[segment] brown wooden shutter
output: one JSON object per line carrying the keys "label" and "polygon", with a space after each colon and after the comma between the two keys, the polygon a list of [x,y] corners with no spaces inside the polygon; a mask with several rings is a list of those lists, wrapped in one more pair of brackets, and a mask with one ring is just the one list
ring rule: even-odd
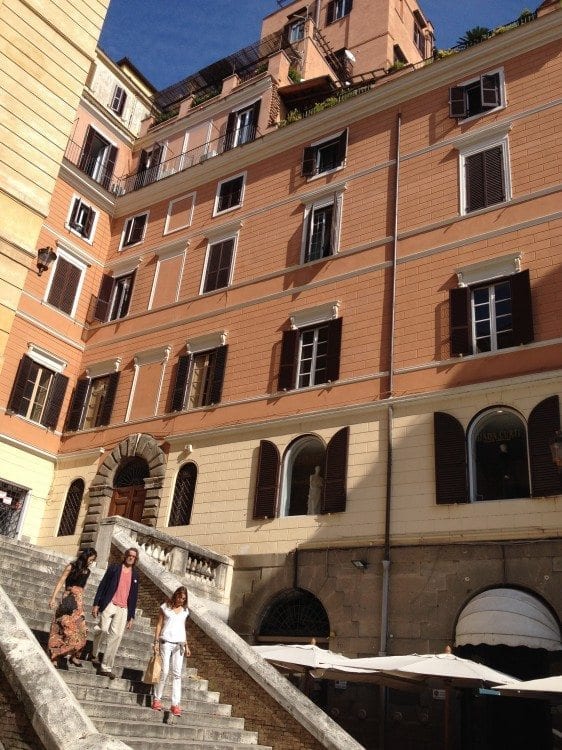
{"label": "brown wooden shutter", "polygon": [[435,478],[436,486],[436,504],[468,503],[468,499],[466,450],[465,433],[462,425],[454,416],[441,412],[435,412],[434,417]]}
{"label": "brown wooden shutter", "polygon": [[528,269],[510,277],[512,308],[512,320],[514,344],[528,344],[534,340],[534,332],[532,310],[532,300],[529,271]]}
{"label": "brown wooden shutter", "polygon": [[109,312],[109,307],[114,284],[114,279],[112,276],[103,274],[94,314],[94,320],[105,322],[108,320]]}
{"label": "brown wooden shutter", "polygon": [[51,285],[47,301],[56,308],[69,315],[71,314],[81,276],[81,271],[78,267],[59,256],[57,259],[57,263],[54,276]]}
{"label": "brown wooden shutter", "polygon": [[343,318],[337,318],[330,321],[328,325],[327,358],[327,378],[328,382],[333,382],[339,380],[340,370],[340,359]]}
{"label": "brown wooden shutter", "polygon": [[466,211],[469,212],[477,210],[486,206],[486,201],[484,185],[484,160],[483,153],[477,153],[466,157],[465,162],[466,196]]}
{"label": "brown wooden shutter", "polygon": [[301,170],[301,175],[304,177],[310,177],[314,175],[316,171],[316,158],[315,160],[316,149],[311,146],[304,148],[303,153],[302,165]]}
{"label": "brown wooden shutter", "polygon": [[457,119],[464,118],[467,116],[467,112],[465,94],[465,88],[460,86],[458,87],[451,87],[449,97],[449,117]]}
{"label": "brown wooden shutter", "polygon": [[69,431],[75,431],[81,429],[83,424],[83,420],[88,392],[91,382],[90,378],[78,379],[67,415],[65,429]]}
{"label": "brown wooden shutter", "polygon": [[261,99],[259,99],[252,105],[252,116],[251,125],[252,131],[250,140],[254,140],[257,136],[258,130],[259,115],[261,106]]}
{"label": "brown wooden shutter", "polygon": [[505,197],[503,153],[503,146],[498,146],[484,151],[484,178],[486,202],[485,205],[488,206],[504,201]]}
{"label": "brown wooden shutter", "polygon": [[237,112],[231,112],[228,116],[226,129],[224,141],[224,151],[232,149],[234,145],[234,141],[236,130]]}
{"label": "brown wooden shutter", "polygon": [[19,414],[21,413],[21,404],[27,382],[37,372],[38,366],[30,357],[24,355],[20,361],[8,403],[7,411]]}
{"label": "brown wooden shutter", "polygon": [[103,401],[99,413],[98,419],[95,426],[105,426],[110,424],[112,412],[115,400],[117,388],[120,376],[120,372],[113,372],[108,377],[108,382]]}
{"label": "brown wooden shutter", "polygon": [[471,310],[471,293],[469,287],[455,287],[450,290],[449,295],[450,339],[450,348],[451,356],[456,356],[469,355],[473,353],[470,308]]}
{"label": "brown wooden shutter", "polygon": [[291,390],[295,388],[295,372],[300,334],[298,330],[289,330],[283,332],[282,339],[280,366],[278,382],[278,390],[281,391]]}
{"label": "brown wooden shutter", "polygon": [[258,468],[254,498],[253,519],[263,519],[274,518],[276,514],[276,507],[278,484],[280,465],[280,457],[279,452],[275,444],[267,440],[262,440],[260,443],[258,461]]}
{"label": "brown wooden shutter", "polygon": [[330,24],[334,22],[335,18],[335,0],[330,0],[327,6],[326,15],[326,24]]}
{"label": "brown wooden shutter", "polygon": [[92,142],[97,132],[89,125],[88,128],[81,153],[79,161],[79,168],[83,171],[88,172],[90,168]]}
{"label": "brown wooden shutter", "polygon": [[326,451],[324,474],[324,482],[321,513],[329,513],[344,512],[346,508],[346,489],[349,433],[349,426],[341,429],[330,439]]}
{"label": "brown wooden shutter", "polygon": [[95,212],[90,208],[88,208],[85,219],[84,226],[82,230],[82,236],[87,239],[89,239],[91,234],[94,220],[95,216]]}
{"label": "brown wooden shutter", "polygon": [[212,405],[220,403],[221,399],[228,351],[228,346],[224,345],[217,348],[214,353],[212,375],[208,395],[207,404]]}
{"label": "brown wooden shutter", "polygon": [[108,154],[105,166],[103,179],[101,183],[106,189],[109,189],[115,166],[117,155],[117,148],[114,146],[109,146]]}
{"label": "brown wooden shutter", "polygon": [[176,373],[171,402],[171,411],[173,412],[182,411],[184,408],[186,392],[186,388],[192,360],[192,355],[183,355],[178,358],[178,361],[176,367]]}
{"label": "brown wooden shutter", "polygon": [[542,400],[531,412],[528,421],[528,440],[529,444],[532,490],[532,497],[539,497],[550,496],[562,494],[562,486],[559,472],[553,462],[549,444],[554,442],[556,432],[560,430],[560,411],[558,394]]}
{"label": "brown wooden shutter", "polygon": [[47,397],[47,403],[42,415],[41,423],[46,427],[53,430],[56,428],[69,378],[59,373],[54,373]]}

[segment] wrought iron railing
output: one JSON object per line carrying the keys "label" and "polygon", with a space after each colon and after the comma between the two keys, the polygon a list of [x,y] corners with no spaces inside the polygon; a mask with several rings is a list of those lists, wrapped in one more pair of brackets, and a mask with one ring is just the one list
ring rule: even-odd
{"label": "wrought iron railing", "polygon": [[165,160],[158,164],[128,175],[119,181],[118,194],[123,194],[132,192],[177,173],[202,163],[218,155],[251,142],[261,135],[258,128],[253,124],[228,133],[206,143]]}
{"label": "wrought iron railing", "polygon": [[115,194],[120,194],[120,190],[119,185],[120,181],[113,176],[113,165],[105,164],[103,159],[100,153],[95,154],[88,150],[83,146],[69,140],[65,153],[65,158],[93,180],[107,190]]}

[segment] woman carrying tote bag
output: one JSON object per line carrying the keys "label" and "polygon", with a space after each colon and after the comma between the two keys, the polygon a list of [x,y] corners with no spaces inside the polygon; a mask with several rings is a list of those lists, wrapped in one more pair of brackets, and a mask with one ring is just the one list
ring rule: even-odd
{"label": "woman carrying tote bag", "polygon": [[167,601],[161,605],[158,619],[155,630],[154,645],[155,654],[159,653],[162,659],[162,670],[159,682],[155,687],[152,708],[158,711],[162,710],[162,697],[167,679],[171,661],[172,671],[172,691],[170,713],[174,716],[181,717],[181,675],[184,655],[190,656],[191,654],[187,641],[186,625],[189,614],[187,589],[181,585]]}

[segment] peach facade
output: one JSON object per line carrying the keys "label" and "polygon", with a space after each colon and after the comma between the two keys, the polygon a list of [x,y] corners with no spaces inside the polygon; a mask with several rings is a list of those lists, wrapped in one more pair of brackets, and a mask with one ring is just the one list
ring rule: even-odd
{"label": "peach facade", "polygon": [[[531,591],[559,617],[561,487],[550,451],[560,427],[561,302],[559,293],[560,195],[559,100],[551,95],[561,80],[561,12],[546,13],[455,55],[427,64],[413,57],[413,24],[425,20],[418,7],[406,2],[353,2],[342,17],[326,24],[327,2],[306,21],[305,39],[312,44],[318,27],[334,51],[346,47],[360,62],[361,72],[390,67],[395,43],[415,66],[396,75],[377,75],[362,86],[345,84],[334,70],[321,83],[289,80],[292,46],[272,50],[268,60],[197,93],[185,87],[157,93],[100,55],[84,95],[72,139],[80,153],[67,154],[38,243],[56,247],[57,259],[43,275],[29,274],[15,320],[0,383],[2,461],[11,473],[1,478],[29,492],[17,533],[70,554],[81,543],[95,543],[99,520],[115,511],[116,489],[146,493],[137,521],[236,558],[231,622],[249,638],[258,638],[276,595],[303,588],[320,601],[331,624],[325,639],[350,654],[399,649],[437,649],[455,637],[456,617],[474,594],[501,583]],[[539,545],[547,538],[552,546],[536,561],[540,585],[515,567],[500,580],[477,565],[489,546],[517,554],[518,544]],[[422,577],[433,554],[436,574],[420,623],[405,622],[413,569]],[[281,33],[301,6],[294,2],[264,19],[263,38]],[[40,402],[42,375],[50,375],[48,402]],[[116,87],[128,93],[120,115],[112,108],[121,102]],[[153,96],[157,119],[133,115],[148,112]],[[23,454],[37,471],[22,473]],[[365,35],[377,18],[380,34]],[[57,382],[57,414],[51,402]]]}

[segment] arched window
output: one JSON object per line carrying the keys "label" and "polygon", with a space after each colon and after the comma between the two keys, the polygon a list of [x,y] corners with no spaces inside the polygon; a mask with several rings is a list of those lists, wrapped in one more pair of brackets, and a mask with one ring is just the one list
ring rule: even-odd
{"label": "arched window", "polygon": [[318,437],[307,435],[293,442],[287,451],[284,458],[283,467],[280,510],[279,516],[302,515],[321,513],[322,490],[324,482],[323,474],[324,470],[326,449],[324,444]]}
{"label": "arched window", "polygon": [[300,589],[291,589],[277,596],[269,605],[264,614],[259,630],[259,636],[266,637],[273,636],[281,642],[310,640],[311,638],[322,639],[328,639],[330,634],[330,625],[326,611],[321,602],[310,592]]}
{"label": "arched window", "polygon": [[530,497],[529,467],[527,444],[527,431],[525,422],[516,412],[502,407],[495,407],[478,416],[469,430],[469,461],[471,501],[479,501]]}
{"label": "arched window", "polygon": [[168,526],[179,526],[190,524],[197,477],[197,466],[193,463],[188,463],[181,467],[176,480],[169,523]]}
{"label": "arched window", "polygon": [[57,536],[70,536],[75,534],[79,514],[86,483],[81,479],[76,479],[71,484],[68,490]]}
{"label": "arched window", "polygon": [[150,476],[150,471],[147,462],[143,458],[133,457],[122,462],[115,476],[113,484],[114,488],[134,486],[144,486],[144,480]]}

